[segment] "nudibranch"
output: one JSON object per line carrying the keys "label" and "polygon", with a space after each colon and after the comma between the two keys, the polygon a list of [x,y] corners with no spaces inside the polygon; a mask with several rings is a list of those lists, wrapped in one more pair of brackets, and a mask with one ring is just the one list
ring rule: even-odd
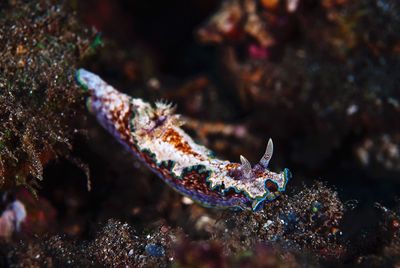
{"label": "nudibranch", "polygon": [[131,97],[118,91],[104,81],[98,76],[84,69],[79,69],[76,74],[77,81],[89,94],[87,105],[91,113],[95,115],[100,124],[111,133],[114,137],[148,166],[154,172],[169,185],[180,193],[205,206],[214,207],[248,209],[255,211],[260,208],[265,201],[270,201],[276,198],[281,192],[285,191],[286,185],[291,176],[289,170],[285,168],[281,173],[273,173],[267,168],[273,152],[273,144],[270,138],[264,155],[258,163],[252,167],[249,161],[240,155],[240,163],[234,163],[216,158],[210,150],[194,142],[192,138],[181,129],[182,121],[178,115],[174,114],[174,108],[169,104],[162,102],[157,102],[152,105],[140,99]]}

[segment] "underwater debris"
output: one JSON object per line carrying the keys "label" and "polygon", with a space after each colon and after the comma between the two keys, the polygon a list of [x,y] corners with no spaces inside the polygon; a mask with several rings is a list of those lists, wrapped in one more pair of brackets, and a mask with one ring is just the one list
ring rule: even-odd
{"label": "underwater debris", "polygon": [[[167,233],[160,232],[155,229],[152,235],[139,234],[130,226],[126,223],[110,219],[96,233],[92,239],[84,241],[76,241],[63,236],[52,236],[45,239],[36,238],[18,243],[11,247],[5,245],[9,252],[6,257],[8,264],[17,264],[21,267],[39,267],[44,264],[53,267],[67,267],[71,266],[88,267],[123,267],[127,266],[140,267],[167,267],[173,259],[173,249],[177,230],[171,230]],[[151,252],[158,256],[148,255],[148,245],[157,245],[157,248],[151,248]]]}
{"label": "underwater debris", "polygon": [[[297,267],[301,264],[310,263],[317,265],[318,260],[304,249],[300,250],[296,245],[298,240],[292,240],[304,229],[287,229],[284,234],[279,228],[274,228],[272,225],[281,223],[273,223],[268,231],[265,226],[266,220],[272,212],[280,212],[275,210],[260,213],[236,214],[233,218],[231,212],[222,217],[230,216],[221,219],[211,228],[212,238],[205,240],[192,240],[180,230],[159,225],[150,231],[138,232],[128,224],[115,220],[110,220],[99,229],[91,239],[81,241],[61,236],[44,237],[21,241],[13,246],[8,246],[6,257],[8,263],[13,264],[37,265],[45,263],[61,266],[69,265],[90,267],[107,266],[163,267],[167,267],[172,264],[184,267],[197,264],[207,263],[213,267],[240,267],[244,263],[284,263],[292,267]],[[316,232],[314,227],[304,234],[303,239],[307,249],[310,242],[305,239],[314,233],[316,240],[327,239],[323,233]],[[297,222],[299,226],[310,227],[303,224],[309,212],[301,212],[296,203],[292,211],[299,211]],[[317,252],[319,257],[329,256],[329,250],[333,250],[336,244],[332,242],[321,246],[328,252]],[[282,238],[272,242],[267,239],[268,235]],[[305,197],[308,205],[310,196],[300,194],[297,198]],[[323,209],[321,216],[328,212]],[[286,209],[285,202],[282,211]],[[319,192],[315,197],[323,193]],[[233,226],[233,222],[238,225]]]}
{"label": "underwater debris", "polygon": [[250,213],[244,212],[232,215],[232,212],[226,211],[217,221],[216,228],[212,231],[212,236],[220,238],[226,251],[238,253],[253,247],[258,243],[265,243],[292,249],[293,251],[302,250],[304,254],[307,251],[317,253],[321,258],[340,257],[336,254],[344,254],[345,248],[340,242],[341,233],[339,226],[344,213],[344,206],[338,197],[337,194],[322,183],[317,183],[309,187],[304,187],[291,197],[284,195],[279,199],[265,207],[258,213]]}
{"label": "underwater debris", "polygon": [[182,117],[185,122],[185,127],[192,130],[196,132],[196,135],[201,142],[206,145],[210,142],[210,136],[215,135],[220,135],[224,137],[233,137],[238,139],[242,139],[249,140],[249,143],[253,139],[255,139],[248,131],[245,125],[239,124],[234,124],[236,125],[229,124],[222,122],[206,122],[193,119],[194,118]]}
{"label": "underwater debris", "polygon": [[208,149],[195,143],[180,127],[182,123],[178,115],[173,114],[174,110],[170,104],[158,102],[154,107],[140,99],[135,99],[119,92],[96,75],[80,68],[76,74],[78,83],[89,92],[88,105],[91,112],[95,114],[100,124],[140,159],[153,169],[152,170],[177,191],[206,206],[239,208],[257,210],[266,201],[271,201],[286,189],[286,185],[291,176],[288,168],[278,174],[268,170],[268,164],[272,154],[272,139],[268,143],[266,152],[259,163],[252,167],[248,161],[241,155],[241,164],[216,159]]}
{"label": "underwater debris", "polygon": [[78,21],[67,3],[48,0],[46,1],[7,1],[0,10],[0,165],[0,189],[17,185],[23,185],[33,190],[43,175],[43,168],[50,160],[68,155],[72,149],[71,138],[77,130],[76,117],[83,116],[81,104],[82,95],[77,90],[73,79],[74,67],[85,49],[89,44],[89,40],[93,34],[82,26]]}
{"label": "underwater debris", "polygon": [[263,48],[271,46],[275,43],[274,37],[268,31],[268,26],[265,22],[264,17],[257,12],[258,8],[257,2],[252,0],[248,1],[234,0],[230,0],[226,1],[223,1],[220,8],[209,20],[206,24],[197,31],[197,36],[200,41],[206,43],[228,43],[246,40],[246,37],[254,38]]}
{"label": "underwater debris", "polygon": [[375,168],[377,164],[378,166],[387,170],[400,171],[400,150],[399,146],[400,142],[400,135],[394,133],[392,134],[385,133],[381,135],[367,138],[360,143],[355,149],[355,154],[359,160],[361,164],[367,167],[372,166],[373,163]]}

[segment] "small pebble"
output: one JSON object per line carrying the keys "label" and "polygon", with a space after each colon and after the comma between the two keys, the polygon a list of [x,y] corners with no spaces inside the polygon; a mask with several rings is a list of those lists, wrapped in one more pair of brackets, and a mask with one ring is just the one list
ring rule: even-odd
{"label": "small pebble", "polygon": [[163,247],[155,244],[147,244],[145,248],[146,253],[147,253],[152,256],[157,257],[161,257],[165,256],[165,251]]}
{"label": "small pebble", "polygon": [[266,229],[271,225],[273,224],[273,221],[271,220],[267,220],[267,222],[262,226]]}
{"label": "small pebble", "polygon": [[315,213],[319,211],[323,206],[320,202],[316,201],[315,200],[312,204],[312,212]]}

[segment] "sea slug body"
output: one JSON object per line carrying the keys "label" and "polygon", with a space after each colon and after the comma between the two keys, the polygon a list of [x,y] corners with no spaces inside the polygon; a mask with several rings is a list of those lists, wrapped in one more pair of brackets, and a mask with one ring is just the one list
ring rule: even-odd
{"label": "sea slug body", "polygon": [[273,152],[272,140],[269,140],[266,151],[260,162],[252,167],[248,160],[242,156],[240,157],[241,163],[235,163],[215,158],[210,150],[194,142],[191,137],[181,129],[182,122],[170,104],[158,102],[153,106],[140,99],[133,98],[116,90],[105,82],[98,76],[84,69],[79,69],[76,74],[77,81],[89,94],[87,106],[91,112],[95,114],[100,124],[105,128],[123,145],[145,163],[169,185],[180,193],[205,206],[258,210],[265,201],[270,201],[276,198],[280,192],[285,191],[286,185],[291,176],[288,168],[280,173],[273,173],[267,168]]}

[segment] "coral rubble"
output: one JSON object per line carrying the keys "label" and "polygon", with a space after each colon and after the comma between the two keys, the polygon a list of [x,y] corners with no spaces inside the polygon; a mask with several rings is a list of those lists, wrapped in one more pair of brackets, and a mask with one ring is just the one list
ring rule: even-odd
{"label": "coral rubble", "polygon": [[0,122],[1,126],[0,135],[0,188],[22,185],[32,188],[43,178],[43,168],[49,161],[58,157],[66,157],[72,149],[71,140],[74,134],[79,128],[76,118],[81,117],[82,97],[77,89],[73,79],[74,67],[90,45],[89,41],[93,35],[78,22],[66,3],[56,3],[52,1],[4,1],[0,10]]}

